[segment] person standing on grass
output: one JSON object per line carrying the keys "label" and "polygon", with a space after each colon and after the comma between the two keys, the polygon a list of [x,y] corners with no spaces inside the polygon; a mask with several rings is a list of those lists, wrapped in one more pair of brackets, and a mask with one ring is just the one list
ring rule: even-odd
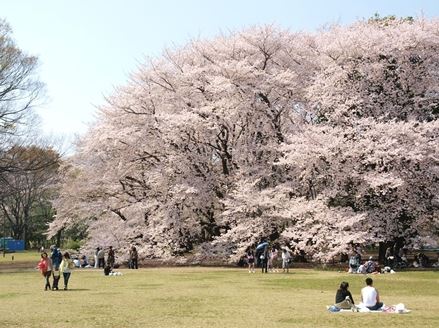
{"label": "person standing on grass", "polygon": [[283,248],[282,251],[282,265],[283,273],[289,273],[289,268],[291,256],[289,252],[286,248]]}
{"label": "person standing on grass", "polygon": [[45,289],[46,291],[51,289],[50,283],[50,279],[52,271],[53,268],[51,259],[49,258],[47,253],[42,251],[41,255],[41,259],[39,263],[38,264],[38,268],[45,279]]}
{"label": "person standing on grass", "polygon": [[68,288],[68,284],[71,273],[73,268],[74,268],[74,264],[72,261],[68,252],[65,252],[63,255],[63,259],[60,266],[60,272],[62,273],[64,281],[64,290],[67,290]]}
{"label": "person standing on grass", "polygon": [[130,248],[130,265],[131,269],[138,269],[138,254],[137,250],[135,246],[132,246],[131,250]]}
{"label": "person standing on grass", "polygon": [[59,268],[62,261],[62,255],[60,249],[58,248],[54,245],[50,246],[51,252],[51,256],[53,267],[52,276],[53,274],[53,279],[52,290],[58,290],[58,284],[60,277],[60,275]]}
{"label": "person standing on grass", "polygon": [[109,249],[107,259],[107,265],[112,268],[114,267],[115,261],[115,253],[112,247],[113,246],[109,246]]}
{"label": "person standing on grass", "polygon": [[58,270],[62,260],[62,255],[60,250],[54,245],[53,244],[50,248],[51,250],[51,258],[54,269],[56,269]]}
{"label": "person standing on grass", "polygon": [[380,309],[383,305],[383,304],[380,300],[378,290],[373,287],[373,282],[372,278],[368,277],[365,281],[366,283],[366,287],[362,288],[361,293],[361,299],[363,304],[370,310],[376,310]]}
{"label": "person standing on grass", "polygon": [[268,264],[270,253],[268,249],[268,245],[264,247],[263,252],[260,256],[262,269],[262,273],[268,273]]}
{"label": "person standing on grass", "polygon": [[100,249],[98,246],[95,251],[94,258],[94,267],[96,270],[99,266],[97,265],[99,264],[98,261],[98,254],[100,250]]}
{"label": "person standing on grass", "polygon": [[105,252],[103,248],[99,248],[98,253],[97,251],[98,264],[98,268],[105,268]]}
{"label": "person standing on grass", "polygon": [[270,254],[269,259],[268,267],[269,271],[273,272],[277,271],[274,266],[275,266],[276,260],[277,262],[278,251],[274,246],[271,250]]}
{"label": "person standing on grass", "polygon": [[60,274],[59,267],[57,268],[53,268],[53,279],[52,290],[56,290],[60,289],[58,287],[60,278]]}
{"label": "person standing on grass", "polygon": [[246,255],[246,257],[248,265],[249,273],[255,273],[255,256],[253,251],[249,251]]}

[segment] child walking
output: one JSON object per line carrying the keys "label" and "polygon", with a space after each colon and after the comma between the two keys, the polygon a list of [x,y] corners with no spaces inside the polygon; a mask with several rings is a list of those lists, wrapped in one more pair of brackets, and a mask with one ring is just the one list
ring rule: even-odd
{"label": "child walking", "polygon": [[60,278],[60,273],[59,268],[54,268],[53,271],[53,279],[52,290],[58,290],[58,286]]}

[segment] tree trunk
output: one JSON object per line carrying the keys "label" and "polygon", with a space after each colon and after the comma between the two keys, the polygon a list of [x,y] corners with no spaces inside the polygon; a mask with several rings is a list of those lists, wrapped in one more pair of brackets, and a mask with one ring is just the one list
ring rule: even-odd
{"label": "tree trunk", "polygon": [[56,235],[56,246],[59,247],[60,247],[61,243],[62,230],[59,230]]}
{"label": "tree trunk", "polygon": [[24,248],[27,249],[28,249],[27,240],[27,224],[24,224],[23,232],[22,237],[23,242],[24,240]]}

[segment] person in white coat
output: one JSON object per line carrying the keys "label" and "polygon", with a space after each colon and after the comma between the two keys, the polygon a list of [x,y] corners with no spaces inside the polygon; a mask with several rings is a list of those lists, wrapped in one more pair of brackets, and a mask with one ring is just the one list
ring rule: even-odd
{"label": "person in white coat", "polygon": [[289,252],[286,248],[283,248],[282,251],[282,268],[284,273],[289,273],[289,268],[291,257],[290,253]]}

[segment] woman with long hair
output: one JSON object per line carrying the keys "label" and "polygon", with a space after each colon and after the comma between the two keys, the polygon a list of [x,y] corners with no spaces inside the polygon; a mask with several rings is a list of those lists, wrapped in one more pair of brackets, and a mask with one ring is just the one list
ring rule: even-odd
{"label": "woman with long hair", "polygon": [[45,289],[46,291],[51,289],[50,283],[50,279],[52,271],[53,265],[52,267],[52,262],[47,253],[42,251],[41,255],[41,259],[38,264],[38,268],[45,279]]}
{"label": "woman with long hair", "polygon": [[64,290],[67,290],[68,288],[68,284],[71,273],[73,268],[74,268],[74,264],[72,261],[68,252],[65,252],[63,255],[63,259],[60,265],[60,272],[62,273],[64,281]]}
{"label": "woman with long hair", "polygon": [[335,300],[335,306],[341,309],[352,309],[352,310],[356,309],[354,301],[351,293],[348,289],[349,287],[349,283],[344,281],[340,284],[340,288],[337,290]]}

